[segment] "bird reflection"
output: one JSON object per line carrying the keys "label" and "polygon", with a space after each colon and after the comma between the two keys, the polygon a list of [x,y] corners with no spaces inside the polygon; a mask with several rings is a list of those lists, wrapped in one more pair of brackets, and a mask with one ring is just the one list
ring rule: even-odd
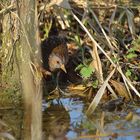
{"label": "bird reflection", "polygon": [[67,139],[66,135],[69,129],[70,123],[70,117],[68,111],[66,111],[66,109],[61,105],[57,105],[59,104],[55,105],[54,104],[52,105],[47,109],[46,110],[43,115],[43,128],[44,136],[43,134],[44,140],[46,139],[49,140],[67,140]]}

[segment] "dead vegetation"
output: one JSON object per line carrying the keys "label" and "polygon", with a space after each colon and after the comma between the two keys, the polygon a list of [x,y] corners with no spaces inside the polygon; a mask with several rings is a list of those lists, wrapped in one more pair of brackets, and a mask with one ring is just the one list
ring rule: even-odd
{"label": "dead vegetation", "polygon": [[[70,71],[67,76],[72,78],[68,80],[72,83],[66,88],[70,92],[75,90],[80,90],[80,96],[93,100],[87,112],[92,112],[101,100],[104,94],[110,99],[118,98],[120,96],[124,97],[126,101],[133,100],[139,100],[140,94],[140,36],[140,5],[138,1],[124,0],[117,2],[112,0],[108,1],[92,1],[72,0],[68,1],[58,0],[54,0],[50,2],[38,0],[38,14],[40,34],[41,39],[47,38],[50,32],[54,32],[57,28],[59,36],[66,36],[68,40],[69,50],[72,62],[66,67],[73,69],[71,73]],[[19,66],[17,62],[22,53],[19,49],[18,37],[20,36],[17,21],[19,20],[17,14],[17,6],[13,1],[12,3],[3,1],[1,5],[1,9],[0,13],[1,17],[1,23],[2,29],[0,34],[2,43],[2,47],[0,49],[0,54],[2,62],[1,72],[2,82],[1,87],[6,86],[4,89],[9,88],[10,84],[6,85],[7,78],[4,76],[11,78],[10,73],[13,75],[15,70],[16,72],[15,76],[19,70]],[[77,85],[77,79],[80,79],[81,83]],[[41,76],[40,74],[34,75]]]}

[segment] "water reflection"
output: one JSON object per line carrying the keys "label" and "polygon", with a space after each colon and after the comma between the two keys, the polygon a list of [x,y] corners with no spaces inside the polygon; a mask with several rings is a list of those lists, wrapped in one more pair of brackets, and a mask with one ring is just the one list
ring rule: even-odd
{"label": "water reflection", "polygon": [[[67,98],[65,99],[60,99],[59,102],[55,99],[48,109],[45,105],[44,110],[45,108],[44,115],[44,120],[43,124],[44,126],[45,138],[48,140],[68,140],[66,139],[73,140],[91,140],[95,139],[99,136],[101,136],[101,139],[108,140],[136,140],[139,138],[140,134],[138,133],[140,130],[140,123],[139,118],[135,123],[131,121],[130,122],[125,120],[126,114],[130,111],[126,112],[122,111],[115,112],[115,111],[111,112],[105,111],[103,112],[103,108],[99,107],[89,119],[84,113],[87,107],[86,108],[85,102],[77,98]],[[139,109],[138,107],[137,111],[135,108],[135,111],[140,118]],[[101,125],[101,120],[103,121],[103,125]],[[101,114],[104,114],[103,118]],[[98,135],[97,133],[98,130]]]}
{"label": "water reflection", "polygon": [[[99,106],[91,116],[92,117],[87,117],[84,112],[87,108],[87,102],[82,101],[78,98],[68,98],[66,99],[54,100],[51,104],[44,102],[43,105],[43,136],[44,140],[91,140],[99,138],[102,140],[139,140],[140,138],[140,107],[129,104],[126,108],[121,111],[114,111],[110,112]],[[23,123],[23,110],[13,109],[1,109],[0,112],[0,133],[3,132],[7,132],[13,136],[18,140],[21,140],[23,135],[21,135],[22,133],[23,127],[22,121]],[[126,117],[129,113],[133,115],[132,118],[126,119]],[[1,136],[0,135],[0,140],[1,140]],[[2,125],[5,124],[7,125]]]}
{"label": "water reflection", "polygon": [[57,104],[53,103],[44,111],[43,116],[43,134],[44,140],[67,140],[67,139],[66,135],[69,129],[70,123],[70,118],[69,113],[62,104]]}
{"label": "water reflection", "polygon": [[54,100],[52,104],[51,104],[49,108],[46,107],[48,106],[44,104],[44,106],[43,111],[45,107],[45,109],[43,117],[44,119],[43,118],[44,131],[47,132],[46,136],[44,137],[53,138],[55,137],[55,140],[57,140],[61,136],[61,140],[69,138],[73,138],[77,137],[77,132],[75,132],[75,128],[79,125],[80,125],[82,120],[83,120],[84,115],[82,111],[83,109],[83,105],[82,101],[81,101],[74,99],[66,98],[68,99],[60,99],[59,104],[58,101]]}
{"label": "water reflection", "polygon": [[18,140],[21,140],[22,123],[23,115],[23,111],[16,108],[17,109],[8,108],[6,109],[0,109],[0,140],[7,140],[11,139],[16,140],[14,139]]}

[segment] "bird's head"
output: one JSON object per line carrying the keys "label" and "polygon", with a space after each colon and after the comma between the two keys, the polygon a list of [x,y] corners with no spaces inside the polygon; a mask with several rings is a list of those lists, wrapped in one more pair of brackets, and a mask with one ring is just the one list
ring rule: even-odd
{"label": "bird's head", "polygon": [[54,71],[58,69],[62,69],[66,74],[66,70],[65,67],[66,61],[65,57],[58,54],[52,53],[51,53],[49,57],[49,67],[51,71]]}

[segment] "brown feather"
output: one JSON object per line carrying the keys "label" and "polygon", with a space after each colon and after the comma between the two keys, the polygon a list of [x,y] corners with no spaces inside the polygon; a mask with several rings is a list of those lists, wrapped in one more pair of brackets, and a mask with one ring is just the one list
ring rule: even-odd
{"label": "brown feather", "polygon": [[[43,68],[46,68],[44,69],[50,70],[50,66],[48,65],[50,65],[49,60],[51,58],[49,58],[52,53],[54,54],[62,60],[62,63],[64,59],[64,66],[68,61],[68,51],[65,39],[61,37],[57,36],[52,36],[48,38],[42,42],[41,47],[42,54]],[[55,65],[56,64],[52,61],[51,60],[51,65]]]}

